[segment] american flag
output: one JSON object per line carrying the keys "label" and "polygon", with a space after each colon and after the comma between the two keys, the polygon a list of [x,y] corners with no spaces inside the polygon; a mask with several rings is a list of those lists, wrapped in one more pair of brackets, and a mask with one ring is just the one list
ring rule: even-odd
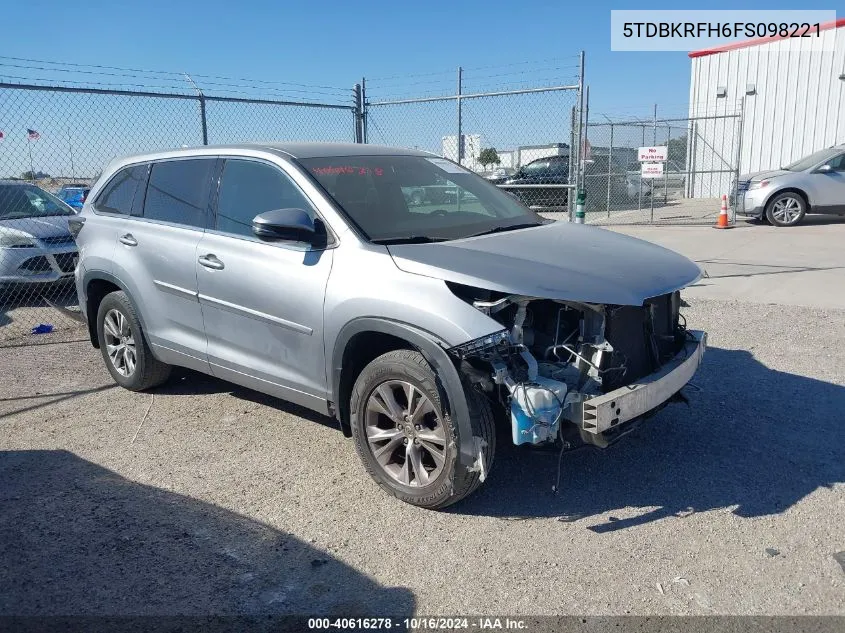
{"label": "american flag", "polygon": [[30,140],[37,140],[40,138],[40,134],[36,131],[32,129],[27,129],[27,133],[29,141]]}

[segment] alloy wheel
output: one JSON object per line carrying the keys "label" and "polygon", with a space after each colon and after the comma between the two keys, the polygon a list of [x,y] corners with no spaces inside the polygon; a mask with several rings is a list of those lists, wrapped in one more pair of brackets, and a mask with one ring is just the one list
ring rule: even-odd
{"label": "alloy wheel", "polygon": [[422,487],[434,482],[441,473],[445,464],[447,439],[444,424],[439,412],[427,395],[419,388],[409,382],[400,380],[388,380],[378,385],[371,393],[367,400],[365,412],[365,429],[368,445],[378,465],[391,478],[401,484],[412,487]]}
{"label": "alloy wheel", "polygon": [[137,363],[137,357],[135,340],[129,321],[123,313],[116,309],[112,309],[107,312],[104,318],[103,329],[107,354],[115,370],[124,377],[129,377],[134,373]]}
{"label": "alloy wheel", "polygon": [[801,212],[801,203],[795,198],[790,196],[782,198],[774,203],[772,210],[772,216],[779,222],[783,224],[791,224],[795,222],[799,219]]}

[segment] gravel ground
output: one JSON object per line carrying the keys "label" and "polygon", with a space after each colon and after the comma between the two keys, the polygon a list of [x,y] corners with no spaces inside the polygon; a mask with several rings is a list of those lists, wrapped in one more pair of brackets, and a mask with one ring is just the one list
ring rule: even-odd
{"label": "gravel ground", "polygon": [[135,394],[114,387],[97,352],[83,341],[0,349],[0,561],[0,614],[82,614],[333,612],[341,615],[478,613],[539,614],[845,614],[845,311],[698,300],[685,311],[690,326],[710,332],[710,349],[689,393],[691,408],[673,404],[612,449],[579,451],[564,457],[561,495],[551,495],[558,455],[513,447],[504,442],[489,480],[475,496],[443,513],[419,510],[384,495],[365,474],[350,444],[329,420],[280,401],[194,373],[182,372],[153,394]]}

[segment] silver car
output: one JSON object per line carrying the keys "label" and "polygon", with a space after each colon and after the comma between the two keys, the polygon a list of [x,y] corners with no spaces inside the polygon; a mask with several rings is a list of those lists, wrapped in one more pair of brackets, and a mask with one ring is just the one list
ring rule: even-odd
{"label": "silver car", "polygon": [[[195,148],[119,159],[110,164],[71,224],[82,253],[75,280],[93,346],[98,347],[115,382],[131,390],[145,390],[166,381],[172,365],[188,367],[290,401],[335,418],[342,432],[351,438],[367,472],[389,493],[409,503],[438,509],[469,495],[490,474],[497,440],[572,448],[586,444],[603,448],[635,427],[645,414],[667,404],[694,375],[705,349],[705,335],[687,328],[680,311],[679,289],[699,279],[699,267],[683,257],[656,245],[596,228],[546,221],[481,177],[447,160],[419,151],[350,144],[266,144]],[[432,205],[410,205],[408,192],[445,182],[460,193]]]}
{"label": "silver car", "polygon": [[77,248],[68,227],[68,218],[75,215],[74,210],[56,197],[33,184],[17,181],[0,181],[0,286],[22,283],[52,283],[73,276]]}
{"label": "silver car", "polygon": [[793,226],[800,223],[806,213],[831,214],[845,215],[845,144],[821,150],[780,169],[760,172],[740,176],[736,185],[733,206],[737,214],[768,222],[779,227]]}

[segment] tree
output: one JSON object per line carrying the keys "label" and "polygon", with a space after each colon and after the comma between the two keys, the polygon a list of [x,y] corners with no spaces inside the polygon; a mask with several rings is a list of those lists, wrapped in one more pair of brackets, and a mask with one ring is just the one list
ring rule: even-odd
{"label": "tree", "polygon": [[680,165],[685,165],[687,156],[687,135],[685,134],[676,138],[670,138],[667,143],[668,160],[675,162]]}
{"label": "tree", "polygon": [[495,148],[492,147],[488,148],[482,149],[478,157],[478,162],[486,169],[488,165],[494,164],[499,165],[501,161]]}

